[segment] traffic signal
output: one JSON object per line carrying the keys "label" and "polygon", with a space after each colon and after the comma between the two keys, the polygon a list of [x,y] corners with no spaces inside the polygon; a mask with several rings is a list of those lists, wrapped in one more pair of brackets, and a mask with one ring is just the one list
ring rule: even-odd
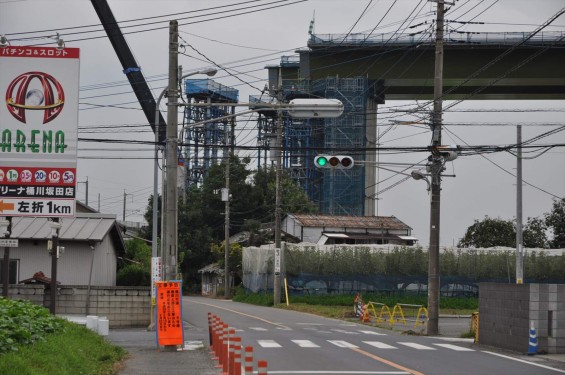
{"label": "traffic signal", "polygon": [[351,169],[354,165],[354,160],[351,156],[339,155],[317,155],[314,160],[315,167],[320,168],[346,169]]}

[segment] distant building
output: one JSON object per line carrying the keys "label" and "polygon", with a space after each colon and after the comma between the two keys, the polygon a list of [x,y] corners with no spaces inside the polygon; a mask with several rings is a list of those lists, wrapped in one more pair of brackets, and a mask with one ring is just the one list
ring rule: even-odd
{"label": "distant building", "polygon": [[314,243],[320,245],[343,244],[386,244],[412,246],[419,240],[411,235],[412,228],[393,216],[343,216],[300,214],[288,214],[282,221],[282,231],[301,242]]}
{"label": "distant building", "polygon": [[[96,213],[88,207],[77,202],[76,217],[60,219],[61,225],[59,232],[59,246],[64,249],[58,260],[57,279],[62,285],[79,285],[116,286],[117,259],[125,254],[125,246],[122,236],[122,229],[118,224],[114,215]],[[51,278],[51,257],[48,251],[48,241],[51,237],[50,219],[41,217],[13,217],[10,238],[18,239],[18,247],[10,249],[9,284],[17,284],[24,280],[32,278],[36,273],[42,272],[45,277]]]}

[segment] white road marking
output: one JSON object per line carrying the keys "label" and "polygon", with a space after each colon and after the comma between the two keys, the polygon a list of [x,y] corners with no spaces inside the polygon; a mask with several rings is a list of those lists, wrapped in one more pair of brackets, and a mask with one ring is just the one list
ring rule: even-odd
{"label": "white road marking", "polygon": [[267,329],[262,327],[249,327],[250,330],[261,331],[267,331]]}
{"label": "white road marking", "polygon": [[388,335],[385,333],[381,333],[373,331],[368,331],[363,330],[359,331],[359,332],[371,335]]}
{"label": "white road marking", "polygon": [[355,335],[359,334],[359,332],[355,332],[347,330],[337,329],[332,329],[332,331],[345,334],[351,334]]}
{"label": "white road marking", "polygon": [[355,375],[409,375],[409,372],[401,371],[306,371],[273,371],[269,370],[268,373],[271,374],[332,374]]}
{"label": "white road marking", "polygon": [[[398,342],[398,344],[404,345],[415,349],[422,350],[436,350],[435,348],[419,344],[410,342]],[[450,344],[445,344],[448,345]]]}
{"label": "white road marking", "polygon": [[290,340],[299,346],[301,347],[308,348],[319,348],[319,345],[316,344],[309,340]]}
{"label": "white road marking", "polygon": [[282,346],[273,340],[259,340],[257,341],[260,346],[264,348],[279,348]]}
{"label": "white road marking", "polygon": [[565,371],[547,366],[516,358],[497,353],[487,351],[483,351],[481,352],[501,357],[507,359],[527,364],[554,371],[560,373],[564,373],[565,375]]}
{"label": "white road marking", "polygon": [[473,349],[462,347],[450,344],[434,344],[434,345],[457,351],[474,351]]}
{"label": "white road marking", "polygon": [[348,342],[340,340],[326,340],[332,344],[342,348],[357,348],[359,347]]}
{"label": "white road marking", "polygon": [[269,370],[268,373],[271,374],[332,374],[355,375],[409,375],[409,372],[401,371],[306,371],[273,371]]}
{"label": "white road marking", "polygon": [[362,341],[365,343],[371,346],[375,347],[379,349],[397,349],[397,348],[393,346],[382,342],[374,341]]}

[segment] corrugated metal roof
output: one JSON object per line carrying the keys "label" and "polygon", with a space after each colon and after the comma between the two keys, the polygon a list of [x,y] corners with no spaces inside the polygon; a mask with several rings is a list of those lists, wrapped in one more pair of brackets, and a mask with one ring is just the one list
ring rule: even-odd
{"label": "corrugated metal roof", "polygon": [[[114,226],[116,222],[115,218],[108,217],[108,215],[95,215],[81,216],[78,215],[73,218],[67,218],[59,219],[62,225],[58,235],[61,240],[87,240],[102,241],[107,234]],[[51,228],[49,224],[50,220],[47,218],[25,217],[13,217],[12,222],[12,227],[11,238],[26,239],[47,239],[51,238]]]}
{"label": "corrugated metal roof", "polygon": [[292,214],[291,216],[304,227],[322,227],[348,228],[371,229],[412,229],[410,227],[395,217],[393,216],[388,217],[380,216],[344,216],[322,215],[300,214]]}

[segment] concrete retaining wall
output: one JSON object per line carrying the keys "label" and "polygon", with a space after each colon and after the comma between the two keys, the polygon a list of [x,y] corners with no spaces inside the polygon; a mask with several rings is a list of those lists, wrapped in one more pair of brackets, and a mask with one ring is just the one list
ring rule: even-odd
{"label": "concrete retaining wall", "polygon": [[553,354],[565,354],[565,284],[515,284],[481,283],[479,289],[479,343],[527,353],[529,345],[529,332],[532,321],[534,325],[538,341],[538,350]]}
{"label": "concrete retaining wall", "polygon": [[[56,314],[65,315],[95,315],[109,318],[110,328],[137,327],[149,326],[150,322],[150,287],[90,287],[90,297],[88,297],[88,288],[84,286],[64,286],[58,287]],[[9,285],[9,298],[28,300],[36,304],[50,308],[50,290],[42,285]]]}

